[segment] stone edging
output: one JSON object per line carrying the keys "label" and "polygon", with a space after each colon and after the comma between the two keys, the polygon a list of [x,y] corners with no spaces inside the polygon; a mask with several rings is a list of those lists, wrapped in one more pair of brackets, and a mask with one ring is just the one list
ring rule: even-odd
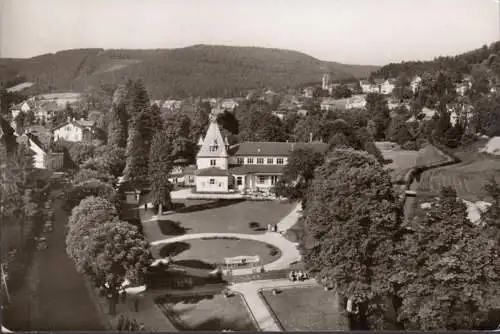
{"label": "stone edging", "polygon": [[272,308],[267,301],[263,294],[264,291],[271,291],[274,289],[279,290],[283,290],[297,288],[308,288],[317,287],[317,285],[316,284],[304,285],[295,285],[291,284],[289,285],[281,286],[273,288],[261,288],[257,290],[257,293],[259,297],[263,302],[266,307],[267,310],[272,317],[275,322],[281,330],[282,331],[287,331]]}

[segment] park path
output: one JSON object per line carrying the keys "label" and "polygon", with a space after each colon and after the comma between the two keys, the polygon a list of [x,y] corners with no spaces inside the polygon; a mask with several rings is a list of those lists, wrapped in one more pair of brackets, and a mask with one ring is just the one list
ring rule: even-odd
{"label": "park path", "polygon": [[286,279],[281,279],[277,280],[263,280],[240,283],[235,283],[229,286],[230,290],[242,294],[255,320],[258,324],[262,332],[263,331],[282,331],[280,327],[276,322],[274,318],[271,314],[266,303],[260,295],[259,293],[261,290],[265,290],[296,287],[301,286],[320,286],[314,279],[311,279],[300,282],[292,282]]}
{"label": "park path", "polygon": [[[263,266],[265,271],[289,269],[290,264],[301,261],[301,256],[297,247],[298,243],[292,242],[281,235],[295,224],[300,216],[300,211],[301,205],[297,204],[292,211],[277,224],[278,232],[268,232],[256,235],[240,233],[201,233],[187,234],[179,236],[167,238],[151,242],[152,246],[164,245],[166,244],[202,238],[229,237],[258,241],[272,245],[281,250],[281,256],[277,260]],[[232,275],[238,276],[252,274],[255,269],[249,268],[232,269]]]}

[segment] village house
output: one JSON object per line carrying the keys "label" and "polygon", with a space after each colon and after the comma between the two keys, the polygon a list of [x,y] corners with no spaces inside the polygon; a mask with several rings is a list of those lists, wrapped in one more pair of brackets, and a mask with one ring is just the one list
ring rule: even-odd
{"label": "village house", "polygon": [[417,122],[418,120],[423,121],[429,121],[437,114],[437,110],[433,109],[430,109],[426,107],[425,106],[422,110],[422,112],[418,115],[417,119],[415,116],[411,116],[406,122],[408,123]]}
{"label": "village house", "polygon": [[95,122],[91,121],[87,121],[83,119],[77,120],[68,118],[67,122],[60,125],[56,127],[52,130],[53,132],[54,140],[63,140],[73,142],[91,142],[94,136],[95,132]]}
{"label": "village house", "polygon": [[33,157],[33,167],[39,169],[55,170],[59,170],[63,168],[64,157],[64,153],[60,152],[52,152],[48,146],[51,144],[44,144],[35,134],[28,132],[17,138],[18,142],[26,144],[34,154]]}
{"label": "village house", "polygon": [[19,113],[22,112],[26,113],[35,108],[35,104],[33,99],[29,99],[25,101],[24,101],[17,105],[15,105],[10,108],[13,119],[16,118]]}
{"label": "village house", "polygon": [[229,111],[232,112],[239,106],[239,103],[232,99],[226,99],[221,102],[221,108]]}
{"label": "village house", "polygon": [[387,79],[381,84],[380,89],[380,93],[386,95],[388,95],[392,93],[395,87],[396,80],[394,79]]}
{"label": "village house", "polygon": [[347,102],[345,107],[347,110],[352,109],[364,109],[366,106],[366,99],[365,95],[361,94],[357,94],[359,95],[354,95],[347,99]]}
{"label": "village house", "polygon": [[419,76],[415,76],[412,80],[410,84],[411,89],[414,94],[420,87],[422,80],[423,79]]}
{"label": "village house", "polygon": [[303,91],[303,93],[304,97],[308,98],[312,98],[314,97],[314,93],[315,89],[314,87],[306,87]]}
{"label": "village house", "polygon": [[347,105],[348,100],[347,98],[339,99],[330,98],[326,98],[324,99],[323,99],[320,105],[320,110],[324,111],[345,110]]}
{"label": "village house", "polygon": [[215,119],[212,117],[209,127],[204,138],[199,142],[200,146],[196,159],[196,170],[194,174],[195,191],[201,193],[226,193],[264,191],[269,191],[276,183],[282,175],[289,156],[294,149],[310,148],[324,152],[329,145],[320,142],[304,143],[274,142],[244,142],[230,147],[227,140],[223,138]]}

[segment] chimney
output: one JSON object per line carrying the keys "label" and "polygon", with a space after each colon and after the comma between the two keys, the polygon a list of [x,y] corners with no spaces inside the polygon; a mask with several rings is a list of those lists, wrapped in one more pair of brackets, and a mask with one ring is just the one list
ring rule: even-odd
{"label": "chimney", "polygon": [[313,138],[313,134],[311,131],[310,134],[309,142],[312,142]]}

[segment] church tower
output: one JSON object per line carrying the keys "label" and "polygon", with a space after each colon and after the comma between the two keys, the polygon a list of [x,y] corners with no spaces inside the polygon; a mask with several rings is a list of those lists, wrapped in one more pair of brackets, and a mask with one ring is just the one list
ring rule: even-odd
{"label": "church tower", "polygon": [[326,90],[325,91],[329,89],[330,81],[330,75],[326,73],[325,73],[322,78],[322,90]]}
{"label": "church tower", "polygon": [[222,135],[216,120],[216,116],[210,114],[210,123],[204,138],[202,141],[200,137],[199,147],[200,145],[199,151],[196,157],[196,161],[197,169],[216,168],[224,170],[228,170],[228,159],[227,144]]}

